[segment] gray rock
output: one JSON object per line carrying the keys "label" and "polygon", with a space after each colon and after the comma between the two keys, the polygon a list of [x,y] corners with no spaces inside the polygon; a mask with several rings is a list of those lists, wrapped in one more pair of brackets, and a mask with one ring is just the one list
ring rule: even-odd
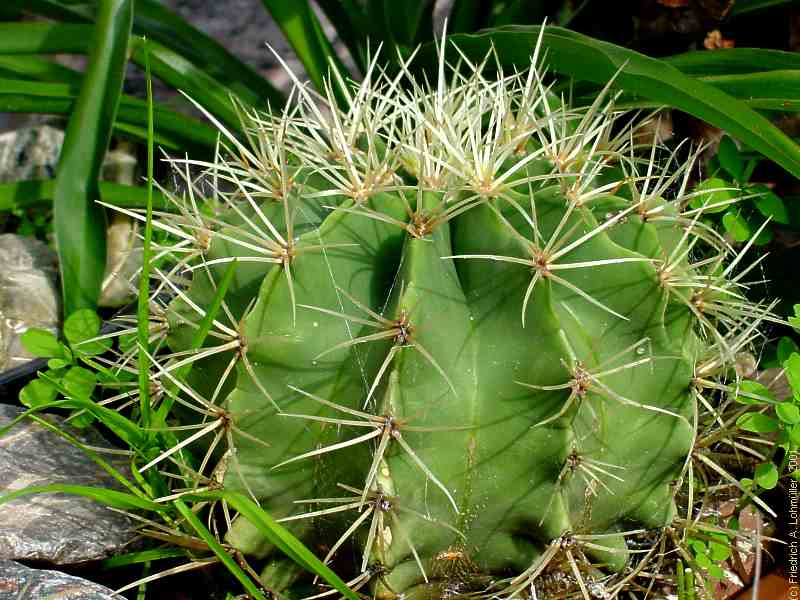
{"label": "gray rock", "polygon": [[33,569],[9,560],[0,560],[0,600],[123,600],[122,596],[105,587],[81,578],[50,570]]}
{"label": "gray rock", "polygon": [[20,180],[54,178],[59,156],[64,137],[64,132],[56,128],[46,125],[41,126],[26,127],[0,134],[0,183],[12,182]]}
{"label": "gray rock", "polygon": [[[47,494],[24,495],[0,507],[0,559],[47,561],[56,564],[70,564],[101,559],[114,553],[130,542],[134,536],[132,522],[125,516],[84,497],[70,494]],[[53,432],[30,420],[24,420],[0,438],[0,496],[26,487],[59,483],[101,487],[118,488],[119,484],[88,457],[84,452]],[[92,429],[78,430],[66,424],[59,417],[47,415],[46,419],[93,448],[109,448],[109,443]],[[0,429],[23,411],[17,407],[0,404]],[[118,456],[103,454],[103,458],[125,474],[127,462]]]}
{"label": "gray rock", "polygon": [[60,295],[56,284],[57,266],[55,254],[43,243],[35,239],[9,234],[1,234],[0,239],[0,321],[0,372],[22,364],[32,357],[21,346],[20,337],[27,329],[34,327],[57,331],[60,311]]}

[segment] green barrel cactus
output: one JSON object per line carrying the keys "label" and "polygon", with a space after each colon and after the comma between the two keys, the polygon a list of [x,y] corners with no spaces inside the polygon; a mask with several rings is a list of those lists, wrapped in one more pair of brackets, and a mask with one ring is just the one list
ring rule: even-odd
{"label": "green barrel cactus", "polygon": [[[489,77],[464,58],[451,71],[441,53],[433,85],[412,76],[408,61],[390,75],[374,60],[360,85],[334,75],[322,97],[297,81],[290,103],[278,114],[241,113],[248,139],[234,137],[223,127],[215,161],[175,161],[187,192],[171,195],[179,211],[161,214],[157,227],[176,239],[162,244],[161,255],[178,257],[159,285],[176,296],[165,312],[173,358],[155,374],[162,377],[193,360],[183,405],[224,416],[198,473],[255,499],[357,587],[369,585],[377,598],[435,598],[484,592],[501,596],[542,593],[553,580],[583,596],[607,597],[637,558],[628,541],[669,524],[675,516],[674,487],[691,455],[698,364],[729,365],[759,312],[739,294],[738,260],[724,240],[700,222],[703,198],[687,190],[694,154],[683,162],[659,149],[626,114],[616,111],[607,90],[589,108],[571,108],[550,91],[536,54],[528,71]],[[271,548],[245,519],[234,519],[225,539],[246,554],[269,558]],[[201,350],[191,345],[200,323],[220,296],[223,302]],[[287,572],[274,556],[265,560],[264,585],[278,590]],[[199,165],[203,178],[189,173]]]}

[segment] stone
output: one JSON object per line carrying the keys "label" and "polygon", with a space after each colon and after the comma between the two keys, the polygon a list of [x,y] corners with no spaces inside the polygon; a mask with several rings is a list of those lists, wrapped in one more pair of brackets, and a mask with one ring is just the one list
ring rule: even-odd
{"label": "stone", "polygon": [[[0,559],[41,561],[56,564],[71,564],[102,559],[115,553],[131,542],[134,536],[133,523],[128,517],[83,496],[58,493],[24,495],[0,507]],[[0,496],[30,486],[39,486],[59,483],[120,489],[119,483],[93,462],[82,450],[38,423],[26,419],[17,424],[0,438]],[[46,416],[48,421],[92,448],[110,448],[110,444],[92,428],[79,430],[67,424],[60,417]],[[0,430],[24,411],[21,407],[0,404]],[[128,476],[127,460],[123,456],[103,453],[103,459]]]}
{"label": "stone", "polygon": [[64,131],[48,125],[25,127],[0,134],[0,183],[4,183],[34,179],[47,179],[55,177],[56,169],[60,152],[64,137]]}
{"label": "stone", "polygon": [[0,372],[13,368],[28,361],[32,357],[21,347],[20,336],[28,329],[34,327],[58,332],[60,310],[60,295],[56,282],[58,269],[55,253],[45,244],[35,239],[11,234],[1,234],[0,239],[0,331]]}
{"label": "stone", "polygon": [[56,571],[30,568],[16,562],[7,560],[0,560],[0,600],[124,600],[122,596],[105,587],[81,578],[69,575]]}

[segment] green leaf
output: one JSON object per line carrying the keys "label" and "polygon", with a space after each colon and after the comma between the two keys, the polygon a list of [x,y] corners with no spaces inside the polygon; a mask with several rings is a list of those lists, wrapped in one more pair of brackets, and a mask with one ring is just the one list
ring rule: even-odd
{"label": "green leaf", "polygon": [[294,536],[260,507],[249,498],[240,493],[229,490],[203,492],[190,495],[201,499],[217,499],[226,501],[257,528],[261,534],[291,559],[309,571],[318,575],[345,597],[349,600],[359,600],[358,595],[349,588],[331,569],[320,560]]}
{"label": "green leaf", "polygon": [[53,358],[48,361],[48,368],[54,370],[62,369],[70,365],[72,362],[59,358]]}
{"label": "green leaf", "polygon": [[800,304],[794,304],[793,308],[795,315],[788,318],[789,325],[795,329],[795,330],[800,331]]}
{"label": "green leaf", "polygon": [[55,334],[46,330],[35,328],[31,328],[23,333],[20,340],[25,350],[34,356],[43,358],[58,357],[63,357],[62,345],[58,340]]}
{"label": "green leaf", "polygon": [[800,446],[800,424],[792,426],[789,432],[789,438],[791,443],[796,447]]}
{"label": "green leaf", "polygon": [[143,510],[155,512],[163,512],[168,507],[127,493],[109,489],[78,485],[57,484],[38,486],[30,486],[10,493],[0,497],[0,506],[17,498],[34,494],[51,493],[61,493],[74,494],[89,498],[108,506],[123,510]]}
{"label": "green leaf", "polygon": [[74,345],[96,336],[100,330],[101,320],[94,310],[90,309],[81,309],[69,315],[64,322],[63,331],[64,335],[71,345]]}
{"label": "green leaf", "polygon": [[[16,208],[25,208],[51,202],[54,196],[54,188],[55,180],[37,180],[19,181],[8,184],[0,184],[0,211],[9,211]],[[100,197],[102,201],[116,206],[138,208],[146,205],[146,190],[140,187],[108,182],[100,182]],[[156,191],[154,195],[154,207],[161,209],[169,208],[166,197]]]}
{"label": "green leaf", "polygon": [[[722,129],[779,164],[795,176],[800,176],[800,147],[764,117],[743,103],[711,85],[687,76],[667,62],[645,56],[631,50],[556,27],[547,27],[543,35],[543,44],[549,68],[554,72],[603,85],[616,75],[614,85],[643,99],[675,107]],[[507,67],[527,68],[530,63],[530,55],[541,30],[539,26],[511,26],[486,30],[474,35],[461,34],[450,36],[449,41],[455,44],[471,59],[480,61],[493,45],[502,64]],[[426,44],[421,51],[420,60],[431,69],[435,68],[435,49],[432,44]]]}
{"label": "green leaf", "polygon": [[68,315],[80,308],[95,308],[102,284],[106,259],[105,231],[106,225],[104,210],[95,202],[99,197],[98,176],[108,146],[121,92],[127,58],[127,49],[133,14],[133,0],[105,0],[100,2],[95,31],[92,37],[92,48],[81,91],[67,126],[56,177],[54,200],[54,219],[63,293],[64,314]]}
{"label": "green leaf", "polygon": [[746,413],[738,418],[736,422],[737,426],[743,430],[758,433],[770,433],[778,430],[779,426],[779,422],[775,418],[759,413]]}
{"label": "green leaf", "polygon": [[736,0],[731,9],[730,16],[734,17],[756,11],[779,6],[787,6],[793,4],[793,0]]}
{"label": "green leaf", "polygon": [[733,399],[738,403],[747,405],[770,404],[777,404],[778,402],[768,388],[759,382],[752,380],[742,380],[737,387]]}
{"label": "green leaf", "polygon": [[57,388],[46,381],[41,379],[34,379],[24,386],[20,392],[19,399],[22,404],[30,408],[34,408],[53,401],[57,395]]}
{"label": "green leaf", "polygon": [[183,557],[188,558],[186,549],[178,548],[156,548],[154,549],[131,552],[121,555],[111,557],[102,561],[101,568],[106,569],[110,569],[134,564],[138,564],[155,560]]}
{"label": "green leaf", "polygon": [[710,76],[714,75],[727,76],[734,74],[747,74],[777,70],[800,70],[800,57],[797,53],[767,49],[741,48],[715,50],[711,52],[705,50],[688,52],[663,59],[667,63],[688,75],[701,76]]}
{"label": "green leaf", "polygon": [[712,561],[719,562],[726,560],[731,556],[731,550],[729,544],[714,541],[710,541],[708,545],[709,552],[708,554]]}
{"label": "green leaf", "polygon": [[792,425],[800,423],[800,408],[798,405],[791,402],[784,402],[777,405],[775,408],[776,413],[779,419],[784,422]]}
{"label": "green leaf", "polygon": [[782,336],[778,343],[776,351],[778,363],[783,363],[794,353],[800,353],[800,349],[793,339],[787,336]]}
{"label": "green leaf", "polygon": [[698,183],[693,190],[696,192],[703,192],[692,198],[690,202],[691,207],[697,209],[704,207],[704,214],[709,214],[722,212],[728,209],[733,201],[738,198],[738,191],[729,183],[722,179],[716,177],[707,179]]}
{"label": "green leaf", "polygon": [[783,365],[785,370],[785,374],[790,385],[796,397],[800,396],[800,354],[794,353],[788,359],[784,361]]}
{"label": "green leaf", "polygon": [[776,70],[761,72],[721,75],[717,75],[700,78],[700,80],[711,85],[720,90],[747,103],[751,108],[786,112],[796,112],[800,107],[800,70]]}
{"label": "green leaf", "polygon": [[723,215],[722,222],[725,229],[736,242],[742,242],[746,241],[752,237],[753,233],[747,220],[742,217],[739,210],[730,209]]}
{"label": "green leaf", "polygon": [[772,489],[777,485],[779,478],[778,470],[773,463],[769,462],[770,463],[762,463],[756,467],[754,475],[754,481],[761,487],[765,489]]}
{"label": "green leaf", "polygon": [[730,176],[733,180],[744,184],[743,178],[744,172],[744,162],[734,141],[730,136],[724,136],[720,141],[717,157],[721,166]]}
{"label": "green leaf", "polygon": [[242,585],[251,596],[257,600],[267,600],[262,592],[252,579],[240,567],[194,513],[189,508],[182,500],[177,499],[172,502],[181,514],[230,572]]}
{"label": "green leaf", "polygon": [[756,185],[748,188],[748,192],[759,194],[752,201],[761,214],[775,222],[782,224],[789,224],[789,215],[783,200],[764,185]]}
{"label": "green leaf", "polygon": [[327,75],[330,63],[344,76],[349,72],[336,55],[308,1],[309,0],[261,0],[282,31],[303,65],[311,81],[317,90],[324,93],[323,79]]}
{"label": "green leaf", "polygon": [[72,397],[84,399],[90,399],[97,382],[95,374],[87,369],[78,366],[70,368],[62,379],[62,384]]}

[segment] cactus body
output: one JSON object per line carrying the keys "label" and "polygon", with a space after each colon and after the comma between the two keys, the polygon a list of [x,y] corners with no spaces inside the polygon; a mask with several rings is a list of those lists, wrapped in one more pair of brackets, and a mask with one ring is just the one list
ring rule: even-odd
{"label": "cactus body", "polygon": [[[238,259],[223,321],[233,342],[194,367],[193,380],[228,411],[234,426],[235,464],[228,467],[223,485],[252,495],[310,544],[371,578],[377,595],[389,598],[405,593],[428,598],[490,589],[511,595],[560,565],[580,585],[627,566],[626,531],[664,527],[674,517],[672,481],[679,477],[692,447],[691,388],[697,361],[712,348],[724,355],[724,336],[738,327],[704,312],[696,292],[721,270],[690,264],[697,240],[721,255],[723,244],[683,212],[688,166],[654,165],[655,158],[635,147],[630,129],[612,134],[617,114],[610,103],[579,110],[559,105],[547,92],[535,61],[529,73],[486,81],[478,69],[447,84],[443,64],[436,87],[370,74],[359,88],[348,88],[349,107],[318,109],[320,100],[298,85],[295,104],[277,116],[246,115],[252,138],[244,143],[231,136],[209,171],[225,208],[199,228],[173,216],[170,225],[195,235],[202,228],[211,241],[196,254],[193,284],[172,306],[172,349],[185,349],[194,322],[234,258]],[[247,553],[268,553],[240,518],[227,539]]]}

